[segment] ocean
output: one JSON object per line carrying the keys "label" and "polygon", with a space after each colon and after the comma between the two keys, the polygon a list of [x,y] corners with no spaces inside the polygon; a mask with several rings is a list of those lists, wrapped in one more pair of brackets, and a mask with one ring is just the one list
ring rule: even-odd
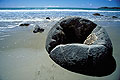
{"label": "ocean", "polygon": [[[0,31],[5,29],[14,28],[18,26],[21,22],[28,22],[32,24],[33,23],[45,22],[47,20],[44,18],[49,17],[51,18],[51,22],[60,20],[62,18],[68,16],[78,16],[83,18],[88,19],[92,21],[112,21],[119,22],[120,20],[120,9],[104,9],[88,8],[60,8],[52,7],[54,8],[49,7],[47,8],[0,8]],[[96,16],[92,15],[95,13],[99,13],[105,16]],[[115,16],[119,18],[112,18],[112,16]]]}
{"label": "ocean", "polygon": [[[0,8],[0,80],[120,80],[120,53],[119,55],[120,49],[119,51],[120,45],[120,34],[119,36],[120,28],[120,10],[118,9],[107,9],[87,8],[69,8],[49,7],[44,7],[40,8]],[[77,16],[83,18],[88,19],[96,23],[96,24],[104,27],[108,33],[112,42],[113,46],[113,55],[116,61],[117,66],[115,71],[111,74],[106,76],[100,77],[98,77],[88,76],[72,72],[62,68],[51,60],[45,48],[46,39],[48,32],[52,26],[54,26],[56,22],[63,18],[69,16]],[[42,33],[33,33],[33,32],[35,25],[39,25],[40,27],[45,29],[46,30]],[[99,13],[104,16],[96,16],[92,15],[95,13]],[[20,26],[20,24],[24,24],[23,23],[31,24],[28,26]],[[50,17],[50,20],[46,19],[46,17]],[[112,17],[116,15],[116,18]]]}

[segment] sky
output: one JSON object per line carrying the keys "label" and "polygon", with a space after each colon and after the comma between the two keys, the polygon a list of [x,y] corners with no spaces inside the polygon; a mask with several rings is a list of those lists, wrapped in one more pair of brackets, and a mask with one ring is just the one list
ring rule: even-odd
{"label": "sky", "polygon": [[71,7],[86,8],[96,8],[105,6],[110,7],[120,7],[120,0],[0,0],[0,7]]}

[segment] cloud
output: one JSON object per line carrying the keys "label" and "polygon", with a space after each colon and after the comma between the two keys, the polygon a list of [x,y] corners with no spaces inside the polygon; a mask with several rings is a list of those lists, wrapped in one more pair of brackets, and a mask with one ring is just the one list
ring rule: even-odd
{"label": "cloud", "polygon": [[90,3],[89,5],[91,6],[94,5]]}

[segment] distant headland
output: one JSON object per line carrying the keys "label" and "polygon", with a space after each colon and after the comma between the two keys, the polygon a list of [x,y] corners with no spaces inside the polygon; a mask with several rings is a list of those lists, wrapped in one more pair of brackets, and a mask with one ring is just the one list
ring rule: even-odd
{"label": "distant headland", "polygon": [[120,9],[120,7],[99,7],[101,8],[97,8],[100,9]]}

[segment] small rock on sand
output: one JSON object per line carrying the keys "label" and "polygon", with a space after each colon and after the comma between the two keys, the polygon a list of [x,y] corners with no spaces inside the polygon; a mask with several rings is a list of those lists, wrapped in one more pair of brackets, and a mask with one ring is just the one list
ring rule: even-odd
{"label": "small rock on sand", "polygon": [[33,32],[34,33],[36,33],[40,32],[40,33],[44,32],[44,29],[39,26],[40,25],[35,25]]}

